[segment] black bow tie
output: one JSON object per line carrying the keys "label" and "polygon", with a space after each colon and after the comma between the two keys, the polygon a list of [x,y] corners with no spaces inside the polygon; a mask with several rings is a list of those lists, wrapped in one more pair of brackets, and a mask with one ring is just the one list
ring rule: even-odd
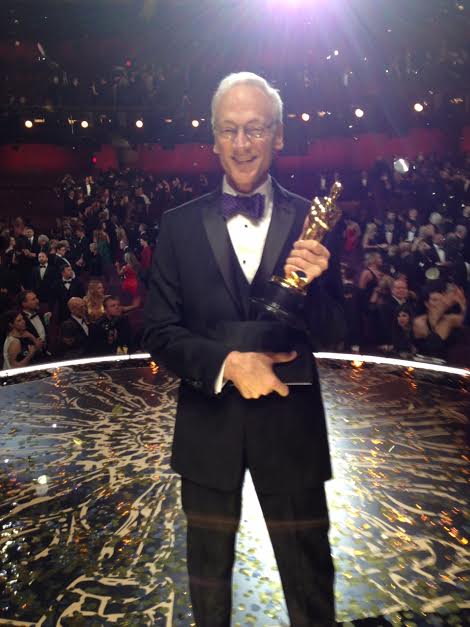
{"label": "black bow tie", "polygon": [[44,265],[40,265],[40,268],[44,269],[45,268],[48,266]]}
{"label": "black bow tie", "polygon": [[265,199],[264,195],[259,193],[249,196],[235,196],[231,194],[223,193],[222,198],[222,213],[225,218],[229,219],[234,216],[240,214],[244,215],[251,219],[258,220],[263,216],[264,211]]}
{"label": "black bow tie", "polygon": [[70,285],[72,281],[72,280],[63,280],[63,282],[66,286],[67,284]]}

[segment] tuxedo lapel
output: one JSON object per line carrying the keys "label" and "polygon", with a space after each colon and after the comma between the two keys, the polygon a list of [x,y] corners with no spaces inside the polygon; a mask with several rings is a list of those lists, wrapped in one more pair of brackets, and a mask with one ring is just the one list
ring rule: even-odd
{"label": "tuxedo lapel", "polygon": [[206,204],[203,209],[203,221],[206,233],[215,259],[227,288],[233,300],[240,312],[244,317],[247,315],[247,305],[240,296],[236,278],[236,265],[238,261],[230,239],[225,219],[222,214],[221,207],[222,202],[221,189],[219,188],[210,195]]}
{"label": "tuxedo lapel", "polygon": [[[295,215],[295,209],[292,205],[288,197],[273,179],[273,211],[260,264],[253,283],[254,290],[257,291],[258,286],[262,289],[263,285],[270,280],[286,242],[291,234],[291,230],[294,223]],[[300,231],[297,235],[296,236],[300,235]]]}

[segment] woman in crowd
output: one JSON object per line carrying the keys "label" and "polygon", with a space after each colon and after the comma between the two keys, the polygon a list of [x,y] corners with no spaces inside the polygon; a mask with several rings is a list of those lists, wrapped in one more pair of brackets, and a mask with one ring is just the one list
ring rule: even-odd
{"label": "woman in crowd", "polygon": [[377,250],[379,243],[378,230],[378,226],[373,222],[371,222],[366,225],[366,229],[363,236],[362,241],[362,247],[364,252],[368,252]]}
{"label": "woman in crowd", "polygon": [[116,267],[119,275],[123,279],[121,287],[124,294],[131,297],[131,305],[123,306],[123,311],[127,312],[138,307],[140,304],[141,300],[139,292],[139,275],[141,272],[141,267],[136,257],[132,252],[129,251],[124,253],[124,264],[121,268],[117,262]]}
{"label": "woman in crowd", "polygon": [[6,333],[6,337],[3,346],[3,368],[6,369],[22,367],[29,365],[35,354],[42,346],[42,341],[34,337],[31,333],[26,330],[26,323],[21,313],[17,311],[10,311],[5,314],[4,321],[4,326]]}
{"label": "woman in crowd", "polygon": [[451,344],[451,336],[455,330],[460,329],[464,323],[466,311],[466,300],[462,289],[454,286],[444,294],[435,288],[429,289],[425,298],[426,313],[414,319],[413,332],[418,352],[435,358],[446,359],[448,350]]}
{"label": "woman in crowd", "polygon": [[408,357],[416,352],[413,335],[413,319],[411,309],[405,305],[401,307],[397,310],[395,319],[393,324],[392,337],[393,352],[403,357]]}
{"label": "woman in crowd", "polygon": [[103,283],[99,280],[93,279],[89,281],[87,292],[84,298],[87,312],[87,321],[91,323],[95,322],[103,316],[104,312],[104,307],[103,305],[105,297],[105,291]]}

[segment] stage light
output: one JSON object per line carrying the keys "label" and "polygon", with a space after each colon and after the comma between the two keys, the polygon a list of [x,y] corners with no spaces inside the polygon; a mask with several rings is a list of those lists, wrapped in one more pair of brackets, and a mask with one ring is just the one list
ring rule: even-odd
{"label": "stage light", "polygon": [[308,122],[310,120],[310,116],[309,114],[304,112],[304,113],[301,114],[301,118],[304,122]]}
{"label": "stage light", "polygon": [[364,115],[364,110],[363,110],[360,108],[356,108],[354,113],[357,118],[362,118]]}
{"label": "stage light", "polygon": [[87,120],[82,120],[81,122],[81,126],[83,129],[87,129],[89,126],[89,124]]}
{"label": "stage light", "polygon": [[142,120],[141,119],[137,119],[135,123],[136,127],[140,129],[143,128],[144,124]]}
{"label": "stage light", "polygon": [[33,122],[29,119],[24,122],[24,126],[29,129],[31,129],[33,126]]}
{"label": "stage light", "polygon": [[194,128],[200,127],[199,126],[199,120],[195,119],[193,119],[191,123]]}
{"label": "stage light", "polygon": [[420,103],[418,102],[414,104],[414,111],[419,113],[423,111],[424,110],[424,106]]}

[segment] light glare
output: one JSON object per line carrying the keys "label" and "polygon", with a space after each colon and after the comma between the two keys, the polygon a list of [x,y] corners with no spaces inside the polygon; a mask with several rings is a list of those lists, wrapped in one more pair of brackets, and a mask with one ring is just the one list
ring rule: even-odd
{"label": "light glare", "polygon": [[362,118],[364,115],[364,110],[363,110],[360,108],[356,108],[354,113],[357,118]]}
{"label": "light glare", "polygon": [[302,112],[301,118],[304,122],[308,122],[310,119],[310,115],[308,113],[304,112],[303,114]]}
{"label": "light glare", "polygon": [[199,120],[195,119],[191,121],[193,122],[191,123],[194,128],[200,127],[199,126]]}
{"label": "light glare", "polygon": [[424,107],[421,103],[417,102],[414,106],[414,110],[419,113],[423,111],[424,109]]}
{"label": "light glare", "polygon": [[82,120],[81,122],[81,126],[84,130],[85,129],[89,127],[89,124],[87,120]]}
{"label": "light glare", "polygon": [[33,122],[30,120],[26,120],[24,123],[25,127],[29,129],[33,127]]}
{"label": "light glare", "polygon": [[142,120],[141,119],[137,119],[135,123],[136,127],[140,129],[143,128],[144,124]]}

